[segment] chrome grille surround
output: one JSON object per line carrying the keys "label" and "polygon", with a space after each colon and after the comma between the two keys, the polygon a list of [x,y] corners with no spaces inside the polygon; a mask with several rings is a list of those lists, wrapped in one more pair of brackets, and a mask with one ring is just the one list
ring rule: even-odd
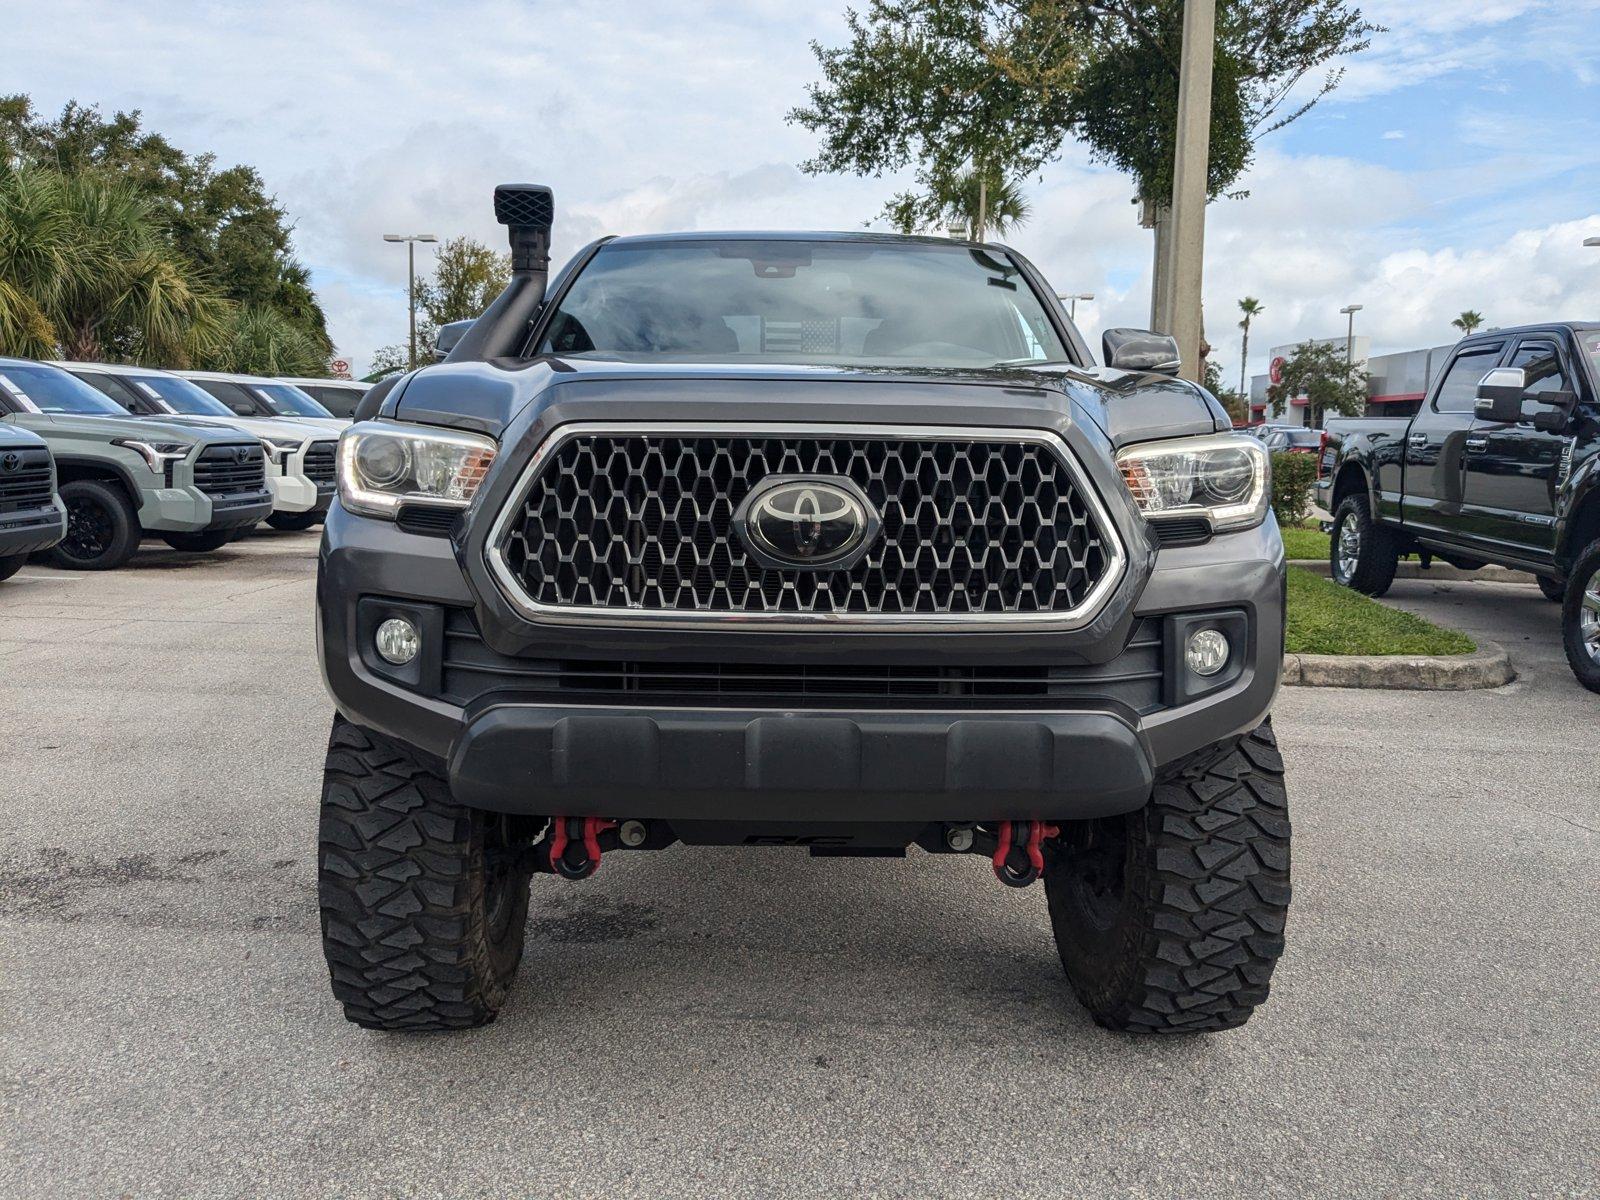
{"label": "chrome grille surround", "polygon": [[[766,631],[834,629],[972,631],[999,628],[1069,631],[1091,622],[1124,575],[1127,558],[1114,523],[1070,450],[1058,435],[1043,430],[966,427],[684,422],[578,422],[556,428],[540,445],[519,477],[487,535],[486,556],[490,571],[513,608],[532,621],[551,624],[601,623],[630,627],[748,627]],[[714,544],[695,550],[686,538],[679,548],[694,553],[699,579],[685,587],[718,588],[714,568],[749,573],[745,596],[762,590],[762,575],[775,578],[765,589],[778,597],[763,607],[679,607],[662,604],[550,602],[537,596],[520,574],[528,560],[526,531],[529,500],[545,500],[543,475],[572,442],[662,441],[727,443],[747,453],[752,444],[792,443],[805,448],[825,447],[826,460],[763,462],[766,470],[746,471],[729,462],[718,469],[732,474],[694,515],[702,536],[709,530]],[[872,552],[850,572],[762,571],[744,552],[728,524],[731,513],[751,484],[778,470],[852,477],[867,469],[866,491],[883,510],[885,528]],[[1030,553],[1036,572],[1054,568],[1057,549],[1067,552],[1080,583],[1050,586],[1048,605],[1016,603],[1006,607],[850,608],[851,598],[863,604],[861,573],[883,572],[886,556],[900,572],[915,571],[918,552],[930,553],[928,568],[949,575],[950,550],[967,547],[966,534],[1006,490],[1016,514],[1005,513],[998,538],[988,548],[1018,563]],[[884,502],[884,480],[867,460],[871,443],[897,447],[896,456],[916,451],[918,468],[944,473],[950,507],[969,513],[968,529],[953,543],[937,549],[932,543],[951,523],[921,499],[908,515],[893,497]],[[1000,470],[993,496],[983,496],[982,512],[972,512],[970,464],[964,486],[953,460],[967,458],[982,446],[987,470]],[[628,565],[642,567],[642,545],[627,547],[614,539],[601,555],[588,551],[587,564],[603,563],[607,553],[634,554]],[[1045,528],[1038,497],[1053,493],[1059,506],[1041,550],[1037,533]],[[832,445],[852,443],[843,463],[834,460]],[[590,542],[569,517],[569,541]],[[1024,508],[1036,514],[1032,531],[1021,526]],[[629,504],[623,486],[605,503]],[[1059,535],[1062,507],[1067,510],[1068,537]],[[557,545],[556,552],[568,566],[576,556],[570,545],[564,556]],[[897,551],[905,534],[913,562]],[[935,444],[955,447],[941,461]],[[560,539],[545,536],[540,549]],[[961,565],[978,571],[970,556]]]}

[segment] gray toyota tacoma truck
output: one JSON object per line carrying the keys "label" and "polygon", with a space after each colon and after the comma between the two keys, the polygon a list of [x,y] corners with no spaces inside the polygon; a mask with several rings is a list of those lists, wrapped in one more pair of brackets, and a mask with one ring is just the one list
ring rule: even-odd
{"label": "gray toyota tacoma truck", "polygon": [[54,463],[47,444],[35,434],[0,421],[0,582],[9,579],[21,569],[30,554],[46,550],[58,543],[66,532],[66,510],[57,494]]}
{"label": "gray toyota tacoma truck", "polygon": [[263,448],[254,436],[172,415],[159,421],[136,419],[92,387],[54,365],[0,357],[0,421],[30,430],[45,440],[52,452],[68,523],[65,535],[48,553],[50,564],[64,569],[109,570],[124,564],[137,550],[144,534],[159,536],[177,550],[209,553],[270,514],[273,496],[266,486]]}
{"label": "gray toyota tacoma truck", "polygon": [[1289,828],[1283,767],[1267,716],[1280,680],[1286,556],[1268,504],[1268,457],[1204,390],[1176,378],[1171,339],[1112,330],[1101,367],[1031,264],[1002,245],[866,234],[689,234],[601,239],[547,279],[553,200],[547,188],[500,187],[496,215],[511,230],[511,284],[441,362],[375,387],[340,443],[339,494],[326,522],[317,587],[324,676],[338,709],[326,757],[318,854],[322,933],[334,991],[350,1021],[382,1029],[458,1029],[494,1019],[521,959],[533,875],[584,880],[610,855],[685,844],[804,848],[817,857],[981,854],[1004,885],[1042,883],[1066,980],[1097,1021],[1120,1031],[1187,1032],[1237,1027],[1266,998],[1289,904]]}

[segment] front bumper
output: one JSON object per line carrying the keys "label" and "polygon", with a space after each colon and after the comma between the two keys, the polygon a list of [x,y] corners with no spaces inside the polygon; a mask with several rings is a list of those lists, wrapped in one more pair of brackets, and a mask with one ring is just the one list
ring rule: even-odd
{"label": "front bumper", "polygon": [[57,497],[46,507],[16,512],[0,512],[0,558],[36,553],[53,547],[65,536],[67,525],[66,510],[61,500]]}
{"label": "front bumper", "polygon": [[[1172,632],[1215,617],[1226,622],[1238,649],[1221,682],[1198,695],[1182,686],[1169,637],[1163,702],[1147,712],[1117,702],[1076,699],[1048,709],[809,706],[802,700],[745,704],[576,703],[503,691],[454,704],[437,684],[446,636],[443,612],[479,609],[453,541],[403,532],[390,523],[353,516],[334,503],[325,526],[318,583],[318,631],[325,682],[346,718],[394,737],[445,763],[457,798],[476,807],[511,812],[689,820],[873,822],[1087,818],[1140,808],[1158,775],[1191,752],[1259,725],[1271,706],[1281,673],[1285,563],[1276,525],[1218,537],[1204,546],[1162,549],[1140,594],[1116,626],[1062,633],[903,634],[769,634],[745,631],[537,631],[549,653],[583,659],[733,657],[750,662],[893,660],[913,653],[955,662],[1109,661],[1141,617],[1161,622]],[[413,618],[423,630],[424,652],[409,668],[389,668],[370,651],[374,621],[390,611]]]}
{"label": "front bumper", "polygon": [[251,492],[212,496],[192,486],[157,488],[142,492],[139,516],[141,527],[148,532],[190,532],[245,527],[265,519],[273,510],[273,493],[266,487]]}
{"label": "front bumper", "polygon": [[325,512],[331,503],[335,489],[333,484],[320,485],[304,475],[287,474],[283,475],[268,474],[268,484],[272,494],[272,511],[288,513]]}

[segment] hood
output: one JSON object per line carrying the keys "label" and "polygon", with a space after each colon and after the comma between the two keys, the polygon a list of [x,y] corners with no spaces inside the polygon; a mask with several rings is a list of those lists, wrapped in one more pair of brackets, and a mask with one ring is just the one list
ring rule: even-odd
{"label": "hood", "polygon": [[44,444],[43,439],[33,432],[7,420],[0,420],[0,447],[19,449],[23,447],[33,448]]}
{"label": "hood", "polygon": [[992,410],[995,425],[1049,426],[1070,413],[1097,426],[1116,446],[1151,438],[1188,436],[1232,428],[1227,415],[1203,388],[1165,376],[1059,365],[978,369],[847,367],[811,365],[632,362],[544,357],[532,360],[448,363],[424,368],[405,378],[384,401],[383,414],[411,422],[449,426],[497,436],[535,399],[552,388],[623,398],[653,392],[677,400],[699,395],[734,419],[801,420],[826,414],[835,420],[908,424],[929,423],[948,400],[970,410],[974,402]]}
{"label": "hood", "polygon": [[228,425],[212,426],[203,423],[203,418],[183,417],[137,418],[130,415],[122,418],[60,413],[22,414],[18,419],[31,428],[47,436],[52,433],[109,441],[118,438],[135,438],[189,444],[229,444],[251,439],[241,431]]}
{"label": "hood", "polygon": [[297,419],[194,415],[196,416],[143,418],[153,422],[179,422],[199,425],[213,429],[241,431],[253,438],[299,438],[303,440],[327,440],[335,436],[319,418],[317,424]]}

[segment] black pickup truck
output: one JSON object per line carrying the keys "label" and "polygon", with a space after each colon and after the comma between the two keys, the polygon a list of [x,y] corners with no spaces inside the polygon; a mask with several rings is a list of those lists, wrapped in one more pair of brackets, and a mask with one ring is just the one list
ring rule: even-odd
{"label": "black pickup truck", "polygon": [[326,756],[318,865],[324,944],[334,990],[351,1021],[382,1029],[466,1028],[494,1018],[521,957],[533,875],[584,880],[609,856],[682,844],[797,848],[828,858],[981,853],[1004,885],[1041,880],[1067,981],[1099,1022],[1121,1030],[1188,1033],[1237,1027],[1265,997],[1288,911],[1290,834],[1283,766],[1267,715],[1281,676],[1286,561],[1268,502],[1269,457],[1202,388],[1176,378],[1176,343],[1141,331],[1107,331],[1099,366],[1048,285],[1022,257],[997,244],[859,233],[680,234],[602,239],[549,278],[550,191],[522,184],[498,189],[496,215],[511,229],[511,284],[440,362],[372,388],[340,443],[339,486],[321,545],[318,596],[323,673],[339,710]]}
{"label": "black pickup truck", "polygon": [[1473,570],[1490,562],[1534,573],[1547,597],[1563,603],[1563,638],[1571,666],[1583,686],[1600,692],[1600,325],[1566,322],[1501,329],[1463,339],[1430,387],[1421,411],[1409,419],[1372,418],[1330,421],[1317,484],[1324,504],[1334,515],[1330,557],[1333,579],[1372,596],[1387,591],[1401,557],[1411,552]]}

